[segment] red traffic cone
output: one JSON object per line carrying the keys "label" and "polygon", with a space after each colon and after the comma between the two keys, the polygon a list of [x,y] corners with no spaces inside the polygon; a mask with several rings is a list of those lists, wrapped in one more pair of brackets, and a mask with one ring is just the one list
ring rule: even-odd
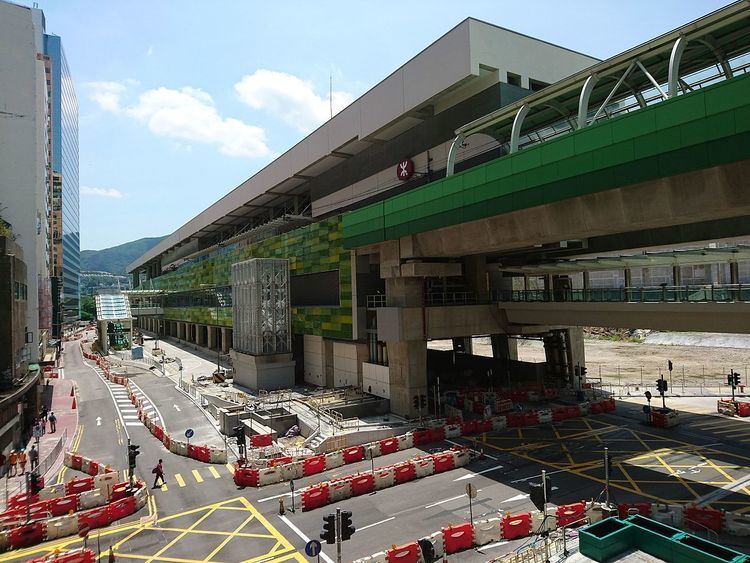
{"label": "red traffic cone", "polygon": [[71,409],[72,408],[74,411],[76,408],[76,400],[74,396],[73,400]]}

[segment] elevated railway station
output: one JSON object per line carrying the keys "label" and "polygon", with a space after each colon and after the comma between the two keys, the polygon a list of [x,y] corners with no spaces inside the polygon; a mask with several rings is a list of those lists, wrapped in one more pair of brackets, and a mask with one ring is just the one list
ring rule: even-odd
{"label": "elevated railway station", "polygon": [[[297,381],[324,387],[354,386],[387,399],[394,414],[416,416],[413,396],[430,395],[440,360],[427,351],[428,340],[453,338],[456,353],[471,354],[470,337],[491,335],[498,375],[520,384],[540,375],[516,363],[515,337],[543,339],[548,359],[544,382],[562,387],[581,385],[573,367],[586,365],[581,326],[594,325],[739,331],[750,285],[746,248],[735,241],[750,237],[750,159],[750,11],[747,2],[738,2],[604,61],[473,19],[465,20],[281,156],[171,234],[127,268],[133,276],[132,311],[141,329],[233,354],[237,364],[261,371],[274,361],[294,371]],[[258,306],[258,336],[278,344],[290,334],[288,351],[267,346],[249,362],[235,344],[249,335],[235,333],[245,309],[234,306],[232,267],[250,259],[287,259],[289,287],[262,278]],[[728,274],[705,283],[683,284],[680,273],[692,266],[719,267]],[[623,282],[591,287],[591,277],[606,271],[622,272]],[[736,249],[667,255],[672,247],[716,248],[716,243]],[[658,267],[672,273],[670,280],[656,282],[648,276]],[[702,321],[710,311],[713,325]]]}

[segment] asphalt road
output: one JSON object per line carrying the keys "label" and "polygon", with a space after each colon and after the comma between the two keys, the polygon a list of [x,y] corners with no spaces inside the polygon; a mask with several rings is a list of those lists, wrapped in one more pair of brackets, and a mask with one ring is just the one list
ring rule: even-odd
{"label": "asphalt road", "polygon": [[[139,423],[134,423],[121,396],[81,358],[77,343],[66,344],[66,376],[78,382],[80,425],[79,452],[121,468],[126,465],[125,448],[128,439],[142,447],[136,472],[151,485],[151,467],[162,457],[168,484],[152,491],[154,503],[130,520],[101,531],[99,543],[104,552],[113,544],[119,561],[304,561],[304,543],[319,536],[324,516],[338,507],[352,511],[357,533],[343,547],[345,562],[427,535],[450,523],[466,522],[470,516],[465,487],[471,481],[479,491],[471,506],[474,519],[532,510],[528,495],[528,481],[538,481],[542,468],[549,472],[554,487],[551,502],[558,504],[603,497],[603,448],[607,445],[616,462],[609,489],[615,501],[701,501],[723,509],[749,511],[750,453],[732,432],[720,434],[729,422],[703,415],[686,417],[685,425],[668,431],[644,426],[637,406],[620,403],[618,412],[529,429],[514,429],[460,441],[486,454],[469,466],[302,513],[296,496],[297,511],[291,513],[288,482],[257,489],[237,489],[229,466],[205,464],[171,454]],[[147,371],[127,371],[172,434],[181,435],[188,425],[196,430],[196,440],[222,441],[201,411],[166,379]],[[500,543],[451,558],[456,561],[483,561],[510,551],[528,540]],[[369,460],[296,481],[296,490],[327,479],[370,469]],[[24,560],[50,551],[56,547],[81,545],[77,537],[6,555],[2,560]],[[391,454],[375,459],[376,468],[431,451],[449,448],[451,442]],[[335,560],[335,546],[324,546],[324,561]],[[140,525],[137,519],[152,513],[156,524]],[[283,496],[287,510],[283,517],[278,514],[278,499]],[[68,470],[61,477],[67,481],[75,472]],[[718,424],[714,433],[703,429]],[[738,537],[722,543],[742,542]]]}

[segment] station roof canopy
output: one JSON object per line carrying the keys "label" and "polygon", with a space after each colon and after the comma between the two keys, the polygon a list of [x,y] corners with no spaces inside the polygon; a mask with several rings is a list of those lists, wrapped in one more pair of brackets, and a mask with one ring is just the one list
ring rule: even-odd
{"label": "station roof canopy", "polygon": [[[162,256],[179,250],[197,239],[210,238],[234,227],[245,227],[251,218],[267,216],[293,198],[308,194],[310,181],[369,148],[380,146],[458,103],[500,81],[501,70],[522,63],[512,61],[514,56],[527,57],[529,52],[538,51],[540,66],[547,69],[546,83],[562,79],[575,69],[584,68],[600,60],[593,57],[472,18],[467,18],[408,61],[277,158],[169,235],[126,267],[127,272],[135,272]],[[559,64],[548,64],[556,57]]]}
{"label": "station roof canopy", "polygon": [[501,271],[520,273],[527,275],[540,275],[560,273],[575,273],[589,271],[619,270],[646,267],[694,265],[721,263],[750,260],[750,245],[739,245],[730,247],[693,249],[645,252],[640,254],[564,260],[533,265],[517,266],[504,268],[500,266]]}
{"label": "station roof canopy", "polygon": [[118,320],[131,319],[132,317],[129,302],[126,296],[121,293],[104,293],[95,295],[96,311],[97,320]]}

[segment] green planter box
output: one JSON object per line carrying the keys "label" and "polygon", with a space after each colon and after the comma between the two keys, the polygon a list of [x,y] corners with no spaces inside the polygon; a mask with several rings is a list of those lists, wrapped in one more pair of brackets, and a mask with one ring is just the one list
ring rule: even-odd
{"label": "green planter box", "polygon": [[626,522],[630,523],[634,528],[638,547],[643,551],[666,561],[675,561],[674,552],[675,544],[674,540],[685,535],[685,533],[675,528],[640,515],[637,515],[626,518]]}
{"label": "green planter box", "polygon": [[674,541],[674,560],[683,563],[746,563],[750,560],[747,556],[728,548],[690,534],[686,534]]}
{"label": "green planter box", "polygon": [[610,559],[631,548],[635,542],[635,536],[634,527],[627,522],[611,517],[581,528],[579,532],[579,549],[582,554],[601,563]]}

